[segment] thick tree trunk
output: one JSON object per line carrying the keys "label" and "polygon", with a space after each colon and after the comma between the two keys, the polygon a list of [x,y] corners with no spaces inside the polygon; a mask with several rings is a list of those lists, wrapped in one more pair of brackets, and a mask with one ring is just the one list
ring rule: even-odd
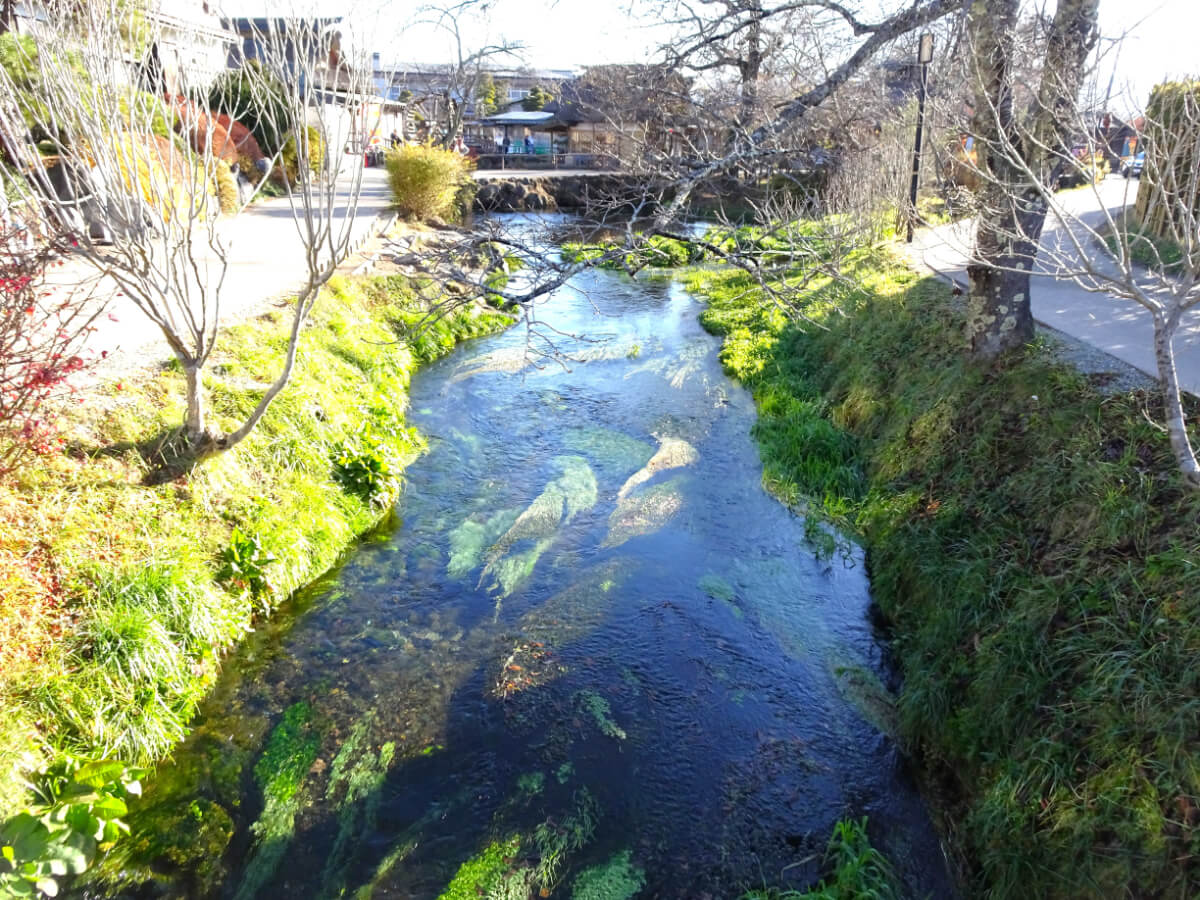
{"label": "thick tree trunk", "polygon": [[975,261],[967,267],[969,285],[967,339],[970,350],[977,358],[989,359],[1027,344],[1033,339],[1035,329],[1031,303],[1031,276],[1047,212],[1036,189],[1025,190],[1025,204],[1017,205],[1011,188],[998,186],[987,191],[988,199],[977,225]]}
{"label": "thick tree trunk", "polygon": [[968,346],[975,356],[986,359],[1029,342],[1034,333],[1029,281],[1047,214],[1044,193],[1056,183],[1068,152],[1069,129],[1086,59],[1095,39],[1098,0],[1060,0],[1050,27],[1038,96],[1025,122],[1019,122],[1013,108],[1014,39],[1020,5],[1019,0],[973,0],[968,17],[976,101],[974,126],[979,166],[987,180],[977,231],[974,259],[968,270]]}
{"label": "thick tree trunk", "polygon": [[1166,426],[1172,450],[1181,473],[1188,484],[1194,488],[1200,488],[1200,467],[1187,431],[1186,417],[1181,400],[1181,390],[1174,356],[1173,341],[1180,317],[1178,309],[1155,315],[1155,355],[1163,395],[1166,418]]}

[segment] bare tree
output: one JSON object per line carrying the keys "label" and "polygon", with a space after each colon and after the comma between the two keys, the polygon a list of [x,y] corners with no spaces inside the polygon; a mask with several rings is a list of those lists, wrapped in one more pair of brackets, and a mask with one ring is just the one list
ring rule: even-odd
{"label": "bare tree", "polygon": [[[231,169],[222,157],[229,148],[214,145],[204,85],[190,83],[184,71],[172,103],[142,89],[137,61],[147,57],[163,36],[155,10],[121,0],[81,4],[68,0],[39,0],[31,19],[55,25],[36,28],[25,48],[25,68],[37,74],[17,84],[7,70],[0,74],[0,143],[20,177],[13,182],[23,204],[40,219],[70,233],[76,254],[105,276],[160,330],[185,373],[187,410],[184,427],[188,453],[196,456],[231,448],[252,431],[291,375],[303,328],[324,283],[350,249],[352,224],[362,182],[360,157],[347,157],[339,151],[375,128],[361,103],[371,74],[332,23],[296,18],[271,20],[252,31],[257,65],[245,70],[277,132],[289,138],[272,163],[286,193],[305,261],[305,280],[292,305],[292,322],[284,364],[247,419],[226,435],[209,429],[203,376],[221,328],[221,303],[230,258],[222,226],[222,195],[226,214],[237,211]],[[277,103],[266,103],[266,94],[281,85]]]}

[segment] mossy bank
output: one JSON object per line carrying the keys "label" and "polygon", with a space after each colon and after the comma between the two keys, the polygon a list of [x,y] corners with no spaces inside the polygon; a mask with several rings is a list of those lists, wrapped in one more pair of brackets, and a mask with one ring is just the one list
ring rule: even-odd
{"label": "mossy bank", "polygon": [[1106,395],[1103,377],[1085,376],[1058,361],[1050,345],[1038,343],[992,367],[975,364],[963,353],[964,312],[947,287],[876,253],[864,253],[847,267],[851,282],[815,284],[800,301],[814,324],[801,329],[760,297],[747,275],[726,271],[692,273],[689,287],[710,300],[702,321],[724,337],[723,363],[756,394],[766,484],[784,500],[805,507],[861,539],[868,549],[875,600],[887,621],[905,677],[897,708],[904,741],[946,788],[944,821],[971,897],[1195,897],[1200,888],[1200,567],[1196,526],[1200,497],[1185,488],[1174,470],[1166,436],[1152,424],[1157,400],[1142,393]]}
{"label": "mossy bank", "polygon": [[[188,720],[215,677],[223,652],[280,602],[334,564],[352,542],[388,515],[404,468],[423,448],[422,437],[404,423],[409,379],[417,365],[447,352],[460,340],[502,329],[513,320],[479,305],[413,328],[426,314],[410,282],[401,276],[330,281],[303,337],[295,376],[245,443],[170,480],[154,475],[182,413],[183,377],[174,367],[95,389],[64,424],[65,452],[39,458],[0,486],[0,816],[12,815],[26,796],[17,774],[60,754],[147,764],[163,757],[186,732]],[[287,311],[278,310],[223,333],[207,378],[217,428],[241,421],[279,369],[287,346]]]}

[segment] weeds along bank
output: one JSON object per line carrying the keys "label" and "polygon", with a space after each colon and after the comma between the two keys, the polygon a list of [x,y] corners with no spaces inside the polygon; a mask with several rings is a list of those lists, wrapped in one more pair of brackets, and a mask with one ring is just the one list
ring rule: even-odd
{"label": "weeds along bank", "polygon": [[[156,478],[156,466],[169,447],[169,430],[182,419],[183,375],[174,368],[99,389],[67,422],[68,452],[39,458],[0,487],[0,816],[8,817],[28,800],[17,770],[35,768],[57,754],[146,764],[163,757],[186,732],[187,722],[215,675],[222,652],[292,592],[328,569],[351,542],[387,516],[407,464],[424,448],[422,437],[404,423],[409,379],[417,365],[446,353],[460,340],[500,330],[513,320],[483,307],[469,307],[408,333],[425,314],[405,277],[330,281],[302,341],[295,376],[245,443],[173,479]],[[285,310],[228,330],[217,350],[208,383],[217,420],[241,421],[279,369],[288,342]]]}
{"label": "weeds along bank", "polygon": [[963,354],[964,314],[946,286],[877,255],[861,255],[850,268],[857,290],[826,282],[806,294],[807,314],[822,326],[801,331],[760,296],[744,273],[705,270],[686,276],[690,288],[710,301],[702,321],[724,337],[723,363],[756,394],[765,483],[784,500],[820,511],[868,546],[874,596],[887,620],[906,679],[897,706],[905,742],[947,785],[945,828],[963,860],[969,894],[1005,897],[1196,896],[1200,891],[1200,557],[1200,496],[1187,492],[1176,475],[1166,436],[1151,424],[1157,400],[1139,393],[1107,397],[1097,382],[1057,362],[1046,345],[994,369],[977,368]]}

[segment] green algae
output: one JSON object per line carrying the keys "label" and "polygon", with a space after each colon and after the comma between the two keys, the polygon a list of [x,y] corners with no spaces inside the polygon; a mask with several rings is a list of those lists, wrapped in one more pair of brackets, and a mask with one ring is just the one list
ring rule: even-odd
{"label": "green algae", "polygon": [[677,478],[621,498],[609,519],[609,530],[602,544],[605,548],[618,546],[633,538],[657,531],[683,507],[681,489],[683,478]]}
{"label": "green algae", "polygon": [[463,577],[479,565],[485,549],[511,528],[520,514],[519,510],[514,509],[497,512],[480,521],[473,517],[466,519],[458,526],[449,532],[449,561],[447,565],[447,574],[455,578]]}
{"label": "green algae", "polygon": [[[562,474],[546,486],[486,553],[486,564],[480,577],[480,585],[490,576],[503,596],[508,596],[532,573],[539,559],[551,545],[562,527],[571,521],[577,514],[594,506],[598,498],[598,487],[594,473],[586,460],[577,456],[562,456],[553,461]],[[509,556],[514,545],[526,540],[534,540],[534,546]]]}
{"label": "green algae", "polygon": [[627,737],[626,732],[618,725],[612,717],[611,707],[607,700],[598,693],[592,690],[582,690],[575,695],[575,701],[579,708],[589,716],[603,735],[624,741]]}
{"label": "green algae", "polygon": [[520,792],[531,796],[541,794],[545,788],[546,777],[544,773],[539,771],[522,774],[517,781],[517,787]]}
{"label": "green algae", "polygon": [[628,478],[618,492],[618,499],[624,498],[632,491],[652,478],[659,472],[692,465],[699,459],[699,454],[691,444],[681,439],[667,437],[660,439],[660,446],[644,467]]}
{"label": "green algae", "polygon": [[647,463],[655,452],[652,445],[618,430],[594,426],[568,428],[564,433],[564,446],[571,451],[586,456],[601,473],[614,477],[639,469]]}
{"label": "green algae", "polygon": [[890,693],[874,672],[860,665],[832,666],[832,672],[839,692],[844,699],[855,707],[862,717],[882,733],[894,739],[899,736],[899,716],[894,695]]}
{"label": "green algae", "polygon": [[305,796],[301,788],[317,756],[319,737],[313,726],[311,705],[303,701],[290,706],[269,737],[266,749],[253,770],[264,797],[264,809],[250,829],[256,841],[234,900],[249,900],[260,895],[261,890],[272,878],[294,836],[296,815],[303,806]]}
{"label": "green algae", "polygon": [[573,776],[575,771],[572,763],[568,761],[561,764],[557,769],[555,773],[555,777],[560,785],[565,785]]}
{"label": "green algae", "polygon": [[344,893],[346,876],[355,855],[352,848],[374,829],[382,796],[381,791],[396,750],[394,742],[385,742],[376,753],[371,744],[370,736],[375,723],[375,713],[369,712],[354,727],[334,758],[326,791],[326,799],[338,813],[338,832],[327,858],[322,896],[339,896]]}
{"label": "green algae", "polygon": [[106,885],[109,889],[152,883],[160,886],[187,880],[202,895],[212,894],[228,876],[223,857],[235,831],[233,820],[225,809],[208,798],[196,797],[189,803],[162,804],[142,811],[132,834],[107,853],[88,877],[89,883]]}
{"label": "green algae", "polygon": [[574,882],[572,892],[572,900],[630,900],[645,884],[645,875],[642,869],[633,865],[630,851],[626,849],[616,854],[604,863],[586,869],[579,873]]}
{"label": "green algae", "polygon": [[462,863],[451,882],[439,896],[437,900],[477,900],[481,896],[486,896],[503,881],[505,875],[512,869],[512,860],[520,851],[521,840],[518,835],[503,841],[494,841],[478,854]]}

